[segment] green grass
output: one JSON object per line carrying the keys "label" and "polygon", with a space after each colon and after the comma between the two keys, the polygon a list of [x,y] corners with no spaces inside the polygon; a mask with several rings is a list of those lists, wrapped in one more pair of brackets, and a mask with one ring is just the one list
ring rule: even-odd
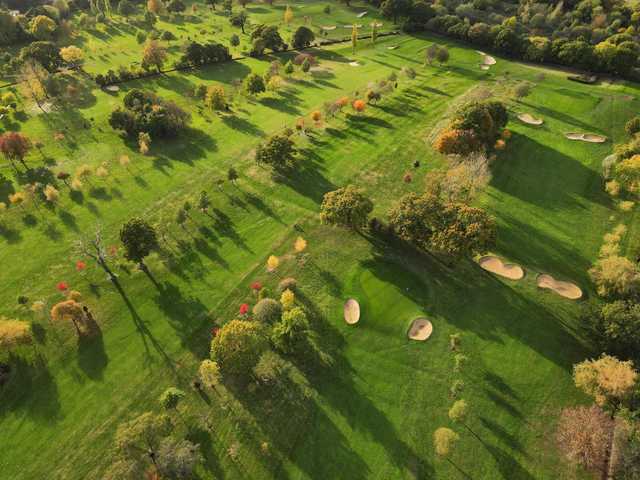
{"label": "green grass", "polygon": [[[561,407],[585,400],[572,386],[570,366],[590,353],[576,329],[580,306],[537,290],[533,273],[519,283],[500,281],[466,261],[452,269],[427,256],[417,256],[355,234],[318,225],[316,213],[323,193],[350,182],[366,187],[380,217],[400,194],[421,188],[423,174],[446,161],[433,151],[427,140],[450,106],[485,87],[500,93],[520,78],[537,82],[531,97],[510,105],[513,111],[529,111],[546,119],[541,129],[510,121],[515,136],[493,165],[493,180],[481,201],[499,220],[498,253],[521,263],[528,271],[543,271],[576,281],[593,297],[585,270],[596,256],[602,235],[619,221],[633,221],[632,215],[619,213],[602,192],[599,165],[612,146],[568,142],[560,133],[577,129],[604,133],[615,141],[622,139],[624,121],[637,111],[638,101],[625,99],[638,86],[625,84],[590,87],[569,82],[561,72],[523,66],[501,59],[489,75],[479,71],[475,51],[452,44],[450,67],[422,67],[420,52],[429,40],[401,36],[351,54],[350,48],[338,46],[319,54],[324,72],[292,80],[284,92],[235,104],[236,116],[224,118],[203,110],[184,93],[200,82],[218,82],[228,86],[251,70],[265,71],[269,60],[250,60],[125,86],[150,88],[192,111],[193,129],[179,140],[153,143],[151,157],[141,157],[109,128],[106,116],[122,97],[91,89],[80,108],[27,119],[13,127],[45,142],[44,155],[58,170],[106,163],[112,174],[105,180],[94,179],[74,201],[66,193],[54,213],[42,208],[4,214],[0,256],[5,281],[0,296],[3,315],[27,319],[36,316],[16,304],[18,294],[52,303],[61,298],[54,285],[63,279],[84,294],[100,325],[101,335],[78,344],[71,325],[57,326],[35,317],[45,333],[35,348],[18,352],[12,359],[19,371],[0,393],[0,436],[6,445],[0,454],[3,475],[16,480],[46,477],[56,479],[97,478],[111,458],[115,426],[145,410],[159,408],[157,397],[172,384],[190,391],[183,414],[192,426],[187,435],[201,444],[206,458],[200,478],[412,478],[455,478],[460,474],[447,462],[434,458],[430,440],[434,429],[446,424],[453,360],[448,348],[448,334],[460,331],[471,363],[463,375],[472,412],[468,425],[479,438],[461,428],[462,439],[451,460],[475,478],[573,478],[553,446],[553,422]],[[292,381],[283,392],[228,392],[224,403],[212,397],[209,405],[189,387],[199,360],[207,354],[211,323],[231,319],[242,301],[252,300],[248,284],[258,278],[273,288],[278,279],[263,272],[269,254],[285,255],[280,275],[294,274],[302,285],[305,304],[316,312],[320,346],[335,360],[331,369],[293,359]],[[416,80],[400,79],[398,91],[360,117],[340,117],[307,139],[301,139],[303,167],[290,181],[278,183],[250,157],[258,141],[330,101],[359,90],[405,65],[418,69]],[[118,268],[123,291],[119,293],[93,264],[83,276],[74,271],[73,241],[100,222],[110,245],[115,244],[120,223],[137,214],[167,228],[171,249],[148,262],[159,288],[134,269]],[[187,198],[193,202],[203,188],[209,191],[217,212],[210,218],[195,212],[188,234],[172,223],[176,212]],[[434,321],[434,336],[425,344],[409,343],[405,335],[409,321],[424,314]],[[363,318],[354,329],[341,320],[342,301],[351,295],[362,301]],[[297,222],[303,227],[310,259],[302,265],[289,256]],[[221,193],[213,185],[232,165],[242,173],[238,188],[227,184]],[[410,185],[401,180],[416,159],[422,163]],[[129,170],[119,166],[116,158],[125,153],[133,159]],[[52,133],[68,130],[66,141],[53,143]],[[236,441],[241,448],[235,461],[226,452]],[[203,415],[214,425],[212,434],[201,427]],[[37,151],[27,160],[34,166],[42,161]],[[260,453],[260,443],[270,443],[270,455]],[[363,65],[350,67],[352,57]],[[87,119],[91,129],[78,128]]]}

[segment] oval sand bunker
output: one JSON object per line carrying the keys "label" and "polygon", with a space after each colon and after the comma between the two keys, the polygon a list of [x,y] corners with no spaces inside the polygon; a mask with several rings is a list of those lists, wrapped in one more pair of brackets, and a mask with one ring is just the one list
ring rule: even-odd
{"label": "oval sand bunker", "polygon": [[588,142],[593,143],[603,143],[607,141],[607,139],[605,136],[594,134],[589,133],[585,133],[569,132],[570,133],[565,133],[565,137],[570,140],[576,140]]}
{"label": "oval sand bunker", "polygon": [[490,255],[479,258],[478,262],[480,267],[490,272],[512,280],[521,280],[524,276],[524,270],[520,266],[515,264],[505,263],[498,257]]}
{"label": "oval sand bunker", "polygon": [[424,341],[428,339],[431,335],[433,331],[433,327],[431,322],[425,318],[416,318],[412,323],[407,334],[409,339],[420,341]]}
{"label": "oval sand bunker", "polygon": [[355,324],[359,321],[360,315],[360,307],[358,302],[354,299],[348,299],[344,305],[344,318],[346,322],[351,325]]}
{"label": "oval sand bunker", "polygon": [[541,119],[535,117],[528,113],[518,114],[518,119],[527,124],[534,125],[542,125],[544,121]]}
{"label": "oval sand bunker", "polygon": [[546,274],[540,274],[537,278],[537,286],[544,289],[549,289],[561,296],[573,300],[577,300],[581,298],[583,294],[581,289],[576,285],[574,283],[556,280],[553,276]]}

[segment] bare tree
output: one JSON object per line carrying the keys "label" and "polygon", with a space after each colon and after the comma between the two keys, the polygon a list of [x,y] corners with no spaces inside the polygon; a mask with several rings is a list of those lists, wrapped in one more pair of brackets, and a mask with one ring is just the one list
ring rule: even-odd
{"label": "bare tree", "polygon": [[560,449],[571,462],[593,471],[604,472],[606,467],[608,448],[613,425],[613,420],[599,407],[595,405],[590,407],[582,406],[563,409],[558,424],[558,429],[556,438]]}
{"label": "bare tree", "polygon": [[112,282],[117,283],[117,276],[110,268],[107,262],[108,253],[103,242],[101,226],[96,226],[94,234],[77,240],[75,246],[76,250],[79,254],[93,259],[107,274]]}

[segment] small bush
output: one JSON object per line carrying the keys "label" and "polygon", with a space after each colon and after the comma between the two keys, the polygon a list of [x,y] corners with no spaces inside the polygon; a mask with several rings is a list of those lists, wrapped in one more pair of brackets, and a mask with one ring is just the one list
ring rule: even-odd
{"label": "small bush", "polygon": [[269,298],[264,298],[257,303],[253,308],[253,313],[255,320],[267,324],[271,324],[279,320],[282,314],[282,308],[276,300]]}

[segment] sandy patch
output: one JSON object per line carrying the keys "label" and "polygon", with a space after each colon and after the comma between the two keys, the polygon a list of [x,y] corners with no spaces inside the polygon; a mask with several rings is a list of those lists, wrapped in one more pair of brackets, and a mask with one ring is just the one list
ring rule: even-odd
{"label": "sandy patch", "polygon": [[365,16],[365,14],[366,16],[368,12],[366,11],[362,12],[357,15],[357,18],[361,18]]}
{"label": "sandy patch", "polygon": [[412,323],[407,334],[409,339],[421,341],[427,340],[431,335],[433,331],[433,327],[431,322],[425,318],[416,318]]}
{"label": "sandy patch", "polygon": [[353,67],[358,67],[362,65],[360,63],[356,61],[351,61],[353,62],[349,62],[349,65]]}
{"label": "sandy patch", "polygon": [[518,114],[518,119],[527,124],[534,125],[542,125],[544,121],[543,119],[537,118],[528,113]]}
{"label": "sandy patch", "polygon": [[505,263],[498,257],[490,255],[479,258],[478,262],[480,267],[492,273],[513,280],[521,280],[524,276],[524,271],[522,267],[516,264]]}
{"label": "sandy patch", "polygon": [[488,55],[484,55],[483,62],[484,66],[485,65],[491,66],[496,64],[497,62],[495,58],[493,57]]}
{"label": "sandy patch", "polygon": [[482,64],[478,67],[482,70],[485,70],[486,71],[490,69],[490,67],[491,66]]}
{"label": "sandy patch", "polygon": [[334,25],[332,26],[322,26],[321,29],[327,31],[331,31],[336,29],[338,27]]}
{"label": "sandy patch", "polygon": [[603,143],[607,141],[607,137],[601,135],[588,133],[569,132],[564,134],[566,138],[572,140],[576,140],[583,141],[591,143]]}
{"label": "sandy patch", "polygon": [[117,85],[112,85],[105,87],[105,90],[112,92],[118,92],[120,89],[121,88]]}
{"label": "sandy patch", "polygon": [[390,46],[386,48],[389,50],[394,50],[398,48],[398,47],[396,44],[395,46]]}
{"label": "sandy patch", "polygon": [[581,289],[576,285],[574,283],[556,280],[553,276],[546,274],[539,274],[536,281],[539,288],[550,289],[562,297],[574,300],[580,299],[583,294]]}
{"label": "sandy patch", "polygon": [[346,322],[351,325],[355,324],[359,321],[360,317],[360,307],[358,302],[354,299],[348,299],[344,305],[344,318]]}

